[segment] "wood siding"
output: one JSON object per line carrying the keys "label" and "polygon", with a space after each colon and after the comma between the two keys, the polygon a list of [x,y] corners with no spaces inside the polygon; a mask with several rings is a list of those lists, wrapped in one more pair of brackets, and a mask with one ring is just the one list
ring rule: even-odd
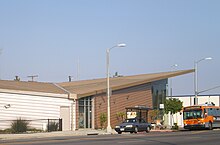
{"label": "wood siding", "polygon": [[[40,96],[24,95],[18,94],[0,93],[0,106],[1,110],[0,115],[0,129],[5,129],[10,127],[11,120],[16,120],[17,118],[21,118],[27,120],[48,119],[59,119],[60,117],[60,107],[63,106],[67,106],[72,109],[70,109],[70,117],[72,114],[72,118],[71,116],[69,122],[70,129],[68,130],[71,130],[71,126],[73,129],[75,125],[76,124],[72,124],[71,123],[73,119],[73,123],[74,123],[75,117],[75,107],[75,103],[71,100],[66,99],[62,98],[56,98],[44,96]],[[36,122],[30,122],[30,126],[36,128],[41,129],[45,129],[45,125],[46,127],[48,125],[44,123],[46,122],[34,121]],[[5,104],[6,106],[7,104],[11,104],[9,108],[5,108]]]}
{"label": "wood siding", "polygon": [[[113,127],[122,121],[118,119],[116,113],[119,112],[126,112],[125,108],[128,107],[133,107],[139,105],[150,107],[152,107],[152,100],[151,85],[149,84],[142,84],[144,85],[140,85],[119,90],[113,92],[111,96],[111,102],[110,100],[111,108],[111,126]],[[94,120],[95,128],[101,128],[100,124],[100,120],[99,117],[101,113],[106,113],[107,116],[107,99],[106,94],[99,94],[94,97],[94,110],[95,116]],[[106,127],[107,123],[107,121],[105,125]]]}

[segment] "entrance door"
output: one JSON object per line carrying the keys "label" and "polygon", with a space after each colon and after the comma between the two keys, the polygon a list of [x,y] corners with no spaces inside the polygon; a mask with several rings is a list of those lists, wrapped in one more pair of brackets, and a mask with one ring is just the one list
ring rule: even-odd
{"label": "entrance door", "polygon": [[62,127],[63,131],[68,130],[70,130],[70,107],[68,106],[61,106],[60,109],[60,118],[62,118]]}
{"label": "entrance door", "polygon": [[92,128],[92,104],[91,97],[85,97],[87,98],[80,99],[79,102],[79,128]]}

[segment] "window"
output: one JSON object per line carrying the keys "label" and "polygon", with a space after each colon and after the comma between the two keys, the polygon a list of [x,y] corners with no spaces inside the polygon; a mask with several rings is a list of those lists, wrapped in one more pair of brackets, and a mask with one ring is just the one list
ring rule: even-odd
{"label": "window", "polygon": [[126,123],[133,123],[137,122],[136,119],[127,119],[123,122]]}
{"label": "window", "polygon": [[141,123],[146,123],[144,119],[141,119]]}
{"label": "window", "polygon": [[79,99],[79,128],[92,128],[92,97],[87,97],[85,98]]}
{"label": "window", "polygon": [[152,95],[153,99],[152,97],[153,103],[153,109],[160,109],[159,106],[160,104],[164,104],[164,102],[166,98],[166,94],[167,90],[166,92],[167,79],[162,80],[158,81],[152,83]]}
{"label": "window", "polygon": [[188,119],[193,119],[202,118],[203,116],[202,110],[187,110],[189,111],[184,111],[183,117],[185,119],[183,120]]}

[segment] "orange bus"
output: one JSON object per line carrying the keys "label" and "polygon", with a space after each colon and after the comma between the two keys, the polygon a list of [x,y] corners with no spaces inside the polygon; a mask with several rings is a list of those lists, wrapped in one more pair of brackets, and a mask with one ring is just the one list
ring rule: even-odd
{"label": "orange bus", "polygon": [[220,107],[218,107],[213,105],[207,104],[203,104],[205,105],[199,105],[184,107],[183,110],[183,116],[184,128],[187,129],[191,130],[194,129],[208,129],[212,130],[214,128],[220,128]]}

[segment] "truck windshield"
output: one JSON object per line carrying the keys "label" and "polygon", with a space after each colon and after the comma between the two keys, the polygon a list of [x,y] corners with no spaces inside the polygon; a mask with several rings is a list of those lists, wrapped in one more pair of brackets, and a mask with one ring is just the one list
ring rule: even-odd
{"label": "truck windshield", "polygon": [[203,115],[202,110],[186,110],[188,111],[184,111],[183,116],[184,121],[186,119],[192,119],[203,118]]}

